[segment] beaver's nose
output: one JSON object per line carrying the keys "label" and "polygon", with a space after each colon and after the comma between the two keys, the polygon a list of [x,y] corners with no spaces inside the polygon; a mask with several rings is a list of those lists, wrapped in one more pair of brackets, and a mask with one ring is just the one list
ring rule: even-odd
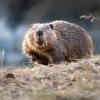
{"label": "beaver's nose", "polygon": [[36,32],[38,36],[43,35],[43,31],[38,31]]}

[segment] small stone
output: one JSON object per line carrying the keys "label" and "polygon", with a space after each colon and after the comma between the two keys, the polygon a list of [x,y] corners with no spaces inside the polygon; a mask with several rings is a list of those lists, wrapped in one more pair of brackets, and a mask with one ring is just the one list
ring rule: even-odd
{"label": "small stone", "polygon": [[12,73],[8,73],[4,76],[7,78],[15,78],[15,75]]}

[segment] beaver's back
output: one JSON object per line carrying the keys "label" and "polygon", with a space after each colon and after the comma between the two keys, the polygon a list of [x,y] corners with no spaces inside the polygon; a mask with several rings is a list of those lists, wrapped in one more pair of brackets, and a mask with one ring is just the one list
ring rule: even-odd
{"label": "beaver's back", "polygon": [[61,40],[66,47],[67,51],[67,56],[68,58],[79,59],[85,57],[91,57],[93,54],[93,43],[91,38],[85,30],[79,26],[75,24],[64,21],[56,21],[52,22],[52,23],[54,27],[54,30],[56,30],[59,37],[59,35],[62,37]]}

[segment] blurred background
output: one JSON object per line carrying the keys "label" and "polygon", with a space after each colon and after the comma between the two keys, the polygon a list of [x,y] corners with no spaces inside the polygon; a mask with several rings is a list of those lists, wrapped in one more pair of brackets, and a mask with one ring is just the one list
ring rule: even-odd
{"label": "blurred background", "polygon": [[[3,65],[22,65],[25,61],[26,63],[27,59],[23,53],[22,50],[22,43],[24,35],[28,28],[30,24],[38,22],[49,22],[55,20],[64,20],[75,23],[83,27],[89,32],[93,39],[94,43],[94,48],[95,48],[94,52],[95,54],[99,54],[100,52],[100,19],[99,21],[100,15],[100,0],[0,0],[0,64]],[[93,22],[92,24],[90,20],[80,19],[81,14],[82,15],[90,15],[88,14],[92,14],[97,17],[98,20]]]}

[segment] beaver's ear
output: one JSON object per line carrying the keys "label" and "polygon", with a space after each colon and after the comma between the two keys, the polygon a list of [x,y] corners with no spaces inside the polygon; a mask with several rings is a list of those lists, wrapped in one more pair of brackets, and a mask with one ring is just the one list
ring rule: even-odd
{"label": "beaver's ear", "polygon": [[49,24],[52,30],[54,29],[53,24]]}

